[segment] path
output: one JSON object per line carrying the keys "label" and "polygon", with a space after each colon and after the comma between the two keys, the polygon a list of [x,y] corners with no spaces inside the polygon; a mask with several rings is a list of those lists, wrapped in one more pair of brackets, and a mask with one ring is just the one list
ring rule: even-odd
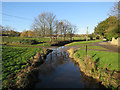
{"label": "path", "polygon": [[[112,45],[107,42],[94,42],[96,43],[92,43],[89,45],[87,46],[100,46],[107,49],[108,50],[96,49],[87,49],[89,50],[102,51],[115,52],[116,52],[120,53],[120,47],[118,47],[114,45]],[[61,46],[65,48],[62,50],[61,48],[62,51],[66,51],[71,48],[74,48],[76,50],[81,47],[83,46],[80,46],[84,44],[78,44],[80,45],[68,46]],[[15,46],[17,47],[32,47],[43,48],[40,46]],[[52,46],[50,47],[45,47],[44,48],[49,49],[55,49],[58,47],[56,46]],[[14,46],[16,45],[2,45],[5,46]],[[86,45],[85,43],[84,45]]]}
{"label": "path", "polygon": [[[107,50],[99,49],[87,49],[89,50],[102,51],[115,52],[119,52],[120,54],[120,47],[118,48],[117,46],[109,44],[108,42],[96,42],[94,43],[90,43],[92,44],[88,45],[88,47],[91,46],[100,46],[106,49]],[[81,47],[84,47],[80,45],[85,45],[87,44],[79,44],[79,45],[69,46],[65,46],[64,51],[69,50],[67,49],[74,48],[76,50]]]}
{"label": "path", "polygon": [[117,45],[112,45],[107,42],[99,42],[94,44],[97,46],[100,46],[104,48],[108,49],[108,51],[112,52],[116,52],[120,53],[120,47],[115,46]]}

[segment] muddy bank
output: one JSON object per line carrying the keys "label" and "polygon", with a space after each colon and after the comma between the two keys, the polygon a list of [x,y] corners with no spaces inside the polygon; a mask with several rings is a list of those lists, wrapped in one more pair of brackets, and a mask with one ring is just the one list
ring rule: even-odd
{"label": "muddy bank", "polygon": [[116,89],[120,88],[120,82],[119,84],[120,80],[120,73],[116,71],[111,71],[106,68],[102,68],[98,70],[96,63],[98,62],[96,62],[91,60],[91,57],[89,56],[82,58],[78,58],[76,54],[75,53],[76,51],[72,48],[68,50],[68,51],[70,55],[69,56],[70,58],[74,58],[74,61],[78,63],[80,70],[81,71],[85,73],[85,75],[86,75],[93,78],[97,80],[103,85],[108,88],[112,88]]}
{"label": "muddy bank", "polygon": [[38,72],[38,67],[42,64],[43,64],[46,57],[51,51],[52,53],[52,50],[47,49],[43,49],[43,53],[41,53],[38,51],[35,56],[32,57],[28,60],[31,62],[25,64],[29,64],[24,68],[26,69],[22,69],[18,74],[15,75],[13,74],[12,73],[6,82],[2,83],[3,87],[2,88],[3,90],[5,89],[9,89],[13,90],[11,89],[23,88],[21,89],[28,88],[33,88],[34,87],[34,83],[37,81],[37,77],[36,79]]}

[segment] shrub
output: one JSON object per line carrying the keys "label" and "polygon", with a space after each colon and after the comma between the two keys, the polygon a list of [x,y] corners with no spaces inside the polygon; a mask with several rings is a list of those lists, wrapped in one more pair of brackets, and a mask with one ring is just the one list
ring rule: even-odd
{"label": "shrub", "polygon": [[30,45],[38,43],[36,40],[24,39],[23,38],[20,42],[21,44],[25,44]]}
{"label": "shrub", "polygon": [[97,35],[96,39],[100,39],[99,35],[98,37]]}
{"label": "shrub", "polygon": [[88,37],[90,37],[90,41],[91,39],[92,41],[95,36],[93,32],[91,35],[90,33]]}
{"label": "shrub", "polygon": [[110,41],[111,41],[113,37],[116,39],[118,38],[118,35],[113,33],[110,33],[106,35],[106,39]]}

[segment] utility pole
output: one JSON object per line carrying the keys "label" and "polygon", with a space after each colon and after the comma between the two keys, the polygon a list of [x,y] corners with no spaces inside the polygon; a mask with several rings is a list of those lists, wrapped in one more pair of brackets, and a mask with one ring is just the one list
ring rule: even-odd
{"label": "utility pole", "polygon": [[87,28],[86,35],[87,33],[86,37],[86,41],[88,41],[88,26]]}
{"label": "utility pole", "polygon": [[[86,41],[88,41],[88,26],[87,28],[86,35],[87,33],[86,37]],[[87,44],[86,46],[86,58],[87,56]]]}

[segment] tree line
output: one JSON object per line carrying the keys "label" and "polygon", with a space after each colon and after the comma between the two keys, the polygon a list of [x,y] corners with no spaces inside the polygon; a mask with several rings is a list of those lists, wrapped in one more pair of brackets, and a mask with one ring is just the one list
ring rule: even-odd
{"label": "tree line", "polygon": [[107,39],[108,40],[112,40],[112,37],[117,38],[120,36],[120,30],[119,25],[120,27],[120,21],[119,17],[120,13],[119,14],[120,6],[120,2],[117,3],[116,2],[111,10],[110,14],[109,12],[109,17],[105,20],[101,22],[95,27],[94,32],[97,36],[98,35],[102,36],[102,37]]}
{"label": "tree line", "polygon": [[66,38],[69,38],[69,40],[72,40],[72,38],[74,34],[77,29],[75,25],[73,25],[67,20],[58,20],[56,19],[56,15],[52,14],[54,13],[48,12],[44,12],[42,13],[35,18],[33,24],[31,26],[31,31],[26,31],[24,30],[21,34],[22,37],[26,36],[31,37],[29,36],[34,37],[42,37],[44,39],[46,37],[50,37],[50,41],[51,43],[53,38],[57,39],[58,37],[64,40],[66,40]]}
{"label": "tree line", "polygon": [[15,30],[16,29],[9,26],[4,26],[0,25],[0,31],[3,31],[1,32],[0,33],[0,35],[3,36],[20,36],[21,33]]}
{"label": "tree line", "polygon": [[[18,35],[22,37],[40,37],[44,39],[46,37],[50,37],[50,42],[52,42],[53,37],[54,39],[58,39],[58,37],[62,39],[60,40],[66,40],[66,38],[69,38],[69,40],[72,40],[72,38],[77,29],[75,25],[73,25],[67,20],[58,20],[56,19],[56,15],[52,14],[54,13],[48,12],[44,12],[40,14],[39,13],[38,17],[36,17],[35,16],[34,21],[31,26],[31,30],[24,30],[20,33]],[[16,35],[11,32],[15,31],[17,34],[18,32],[13,29],[12,29],[9,27],[5,28],[7,27],[0,26],[2,27],[2,34],[9,35],[9,33],[13,36],[14,36]]]}

